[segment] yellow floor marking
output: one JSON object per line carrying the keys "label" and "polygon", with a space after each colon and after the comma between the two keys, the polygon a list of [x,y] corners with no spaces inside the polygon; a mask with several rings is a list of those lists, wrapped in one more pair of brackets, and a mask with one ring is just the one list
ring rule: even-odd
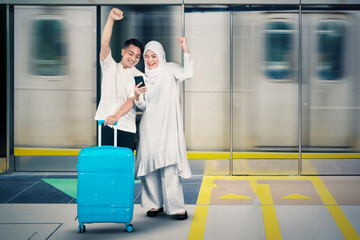
{"label": "yellow floor marking", "polygon": [[257,196],[260,200],[261,205],[273,205],[273,202],[269,186],[268,184],[258,184],[257,181],[259,179],[255,178],[251,178],[253,179],[249,179],[250,185],[251,183],[252,188]]}
{"label": "yellow floor marking", "polygon": [[329,211],[333,218],[343,235],[345,239],[350,240],[359,240],[360,238],[359,236],[339,206],[327,206],[328,211]]}
{"label": "yellow floor marking", "polygon": [[282,238],[279,225],[276,214],[275,207],[272,205],[263,205],[261,206],[262,210],[262,213],[265,231],[266,237],[267,240],[281,240]]}
{"label": "yellow floor marking", "polygon": [[200,191],[188,238],[189,239],[203,239],[205,231],[207,216],[213,187],[218,187],[213,183],[214,179],[227,180],[249,180],[250,183],[254,191],[260,200],[261,204],[263,218],[266,237],[268,239],[282,239],[280,230],[269,186],[268,184],[257,184],[257,180],[261,179],[270,180],[287,180],[291,179],[302,180],[310,180],[313,184],[324,204],[327,208],[346,240],[360,240],[359,236],[355,230],[322,181],[318,176],[310,177],[312,176],[204,176]]}
{"label": "yellow floor marking", "polygon": [[281,198],[283,199],[312,199],[312,198],[307,196],[294,193],[289,195],[288,195],[284,197]]}
{"label": "yellow floor marking", "polygon": [[209,205],[196,205],[196,206],[195,210],[190,229],[188,237],[188,240],[200,240],[204,238],[205,229],[206,225],[207,216]]}
{"label": "yellow floor marking", "polygon": [[281,240],[282,238],[279,225],[276,214],[275,208],[273,202],[271,193],[270,188],[268,184],[258,184],[257,181],[259,178],[255,177],[255,178],[248,179],[255,193],[260,200],[265,231],[266,237],[266,239],[271,240]]}
{"label": "yellow floor marking", "polygon": [[204,176],[202,182],[195,210],[190,229],[188,237],[188,240],[198,240],[203,239],[205,231],[207,217],[210,201],[212,190],[214,183],[213,184],[214,177],[212,177]]}
{"label": "yellow floor marking", "polygon": [[315,176],[313,177],[309,177],[323,202],[326,205],[337,205],[337,203],[328,190],[325,185],[320,178],[321,177]]}
{"label": "yellow floor marking", "polygon": [[[188,240],[194,240],[203,239],[205,231],[208,209],[210,202],[214,178],[215,179],[238,180],[240,179],[249,181],[254,191],[259,198],[261,203],[265,232],[267,239],[272,240],[280,240],[282,239],[280,230],[276,215],[275,209],[268,184],[257,184],[257,179],[284,179],[283,177],[270,177],[234,176],[204,176],[199,194],[198,199],[189,233]],[[293,179],[297,179],[297,177],[285,177],[285,179]]]}
{"label": "yellow floor marking", "polygon": [[251,199],[251,197],[246,196],[237,194],[229,193],[231,194],[227,194],[223,196],[219,197],[219,199]]}
{"label": "yellow floor marking", "polygon": [[204,176],[202,182],[201,188],[199,192],[198,200],[197,201],[197,205],[207,205],[211,202],[210,201],[212,190],[214,177]]}
{"label": "yellow floor marking", "polygon": [[360,240],[359,236],[356,232],[352,225],[349,221],[346,216],[336,202],[325,185],[322,181],[320,177],[316,176],[314,177],[309,177],[311,180],[319,195],[323,202],[327,207],[328,211],[329,211],[340,230],[346,240]]}

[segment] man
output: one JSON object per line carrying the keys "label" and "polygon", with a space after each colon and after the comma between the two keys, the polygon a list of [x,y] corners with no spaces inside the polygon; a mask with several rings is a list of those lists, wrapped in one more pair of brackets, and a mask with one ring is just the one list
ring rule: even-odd
{"label": "man", "polygon": [[[102,34],[100,57],[101,68],[103,73],[102,80],[101,99],[95,116],[95,120],[105,120],[105,126],[102,127],[102,145],[113,145],[113,128],[117,128],[118,138],[118,146],[134,149],[134,145],[136,128],[135,122],[136,114],[136,109],[134,105],[134,76],[144,75],[134,67],[140,60],[143,49],[141,42],[136,39],[131,39],[127,40],[121,52],[122,58],[120,63],[116,63],[112,57],[109,43],[111,38],[113,25],[115,21],[123,19],[123,12],[119,9],[113,8],[110,12]],[[117,121],[117,126],[112,125]]]}

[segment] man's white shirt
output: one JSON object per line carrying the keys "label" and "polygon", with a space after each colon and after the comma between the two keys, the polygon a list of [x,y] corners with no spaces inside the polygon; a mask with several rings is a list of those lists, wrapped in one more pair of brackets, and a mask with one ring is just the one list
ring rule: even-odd
{"label": "man's white shirt", "polygon": [[[104,61],[100,61],[102,72],[101,97],[96,114],[95,115],[95,120],[105,120],[109,116],[114,114],[120,109],[123,104],[127,102],[130,97],[134,97],[134,86],[135,88],[134,76],[139,76],[144,74],[134,67],[124,69],[121,63],[117,63],[112,57],[110,52]],[[136,117],[136,107],[134,106],[128,113],[120,118],[118,122],[117,126],[111,126],[123,131],[135,133],[136,131],[135,119]]]}

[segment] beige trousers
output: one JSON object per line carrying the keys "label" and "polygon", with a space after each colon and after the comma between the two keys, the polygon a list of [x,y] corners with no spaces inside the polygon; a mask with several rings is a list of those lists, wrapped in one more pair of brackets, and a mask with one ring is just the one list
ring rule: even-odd
{"label": "beige trousers", "polygon": [[184,202],[183,189],[181,179],[176,173],[176,165],[172,165],[167,167],[161,168],[155,171],[148,175],[141,177],[142,187],[141,206],[148,209],[155,208],[159,208],[164,207],[165,212],[170,215],[185,211],[185,206]]}

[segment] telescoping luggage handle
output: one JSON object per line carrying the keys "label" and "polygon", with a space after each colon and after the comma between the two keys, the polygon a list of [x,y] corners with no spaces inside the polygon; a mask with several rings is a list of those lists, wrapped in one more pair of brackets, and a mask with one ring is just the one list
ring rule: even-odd
{"label": "telescoping luggage handle", "polygon": [[[101,146],[102,145],[101,138],[101,131],[102,127],[101,125],[105,123],[105,120],[98,120],[98,146]],[[117,145],[117,130],[118,129],[114,128],[114,147],[118,146]],[[115,124],[112,125],[115,125],[116,127],[117,123],[116,121]]]}

